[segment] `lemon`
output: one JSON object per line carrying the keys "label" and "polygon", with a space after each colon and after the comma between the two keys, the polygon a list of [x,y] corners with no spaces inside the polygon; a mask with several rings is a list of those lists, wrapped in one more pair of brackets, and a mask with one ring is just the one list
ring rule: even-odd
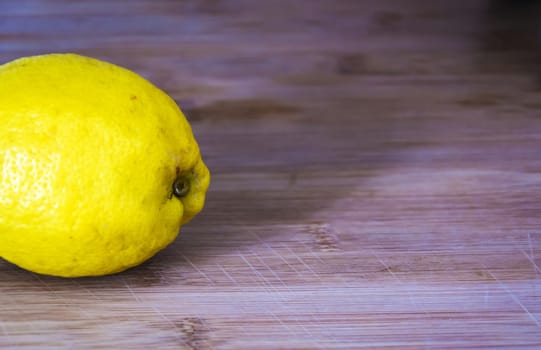
{"label": "lemon", "polygon": [[110,63],[74,54],[49,54],[18,59],[0,66],[0,257],[25,269],[44,274],[68,277],[105,275],[119,272],[142,263],[172,242],[176,237],[180,228],[202,209],[210,177],[189,124],[175,102],[162,91],[135,73]]}

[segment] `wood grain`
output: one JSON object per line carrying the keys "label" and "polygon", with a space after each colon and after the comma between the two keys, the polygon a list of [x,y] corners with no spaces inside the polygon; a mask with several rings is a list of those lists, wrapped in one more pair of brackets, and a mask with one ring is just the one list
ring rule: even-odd
{"label": "wood grain", "polygon": [[254,2],[245,0],[125,1],[4,0],[0,2],[0,61],[51,51],[72,51],[101,58],[136,70],[170,93],[187,113],[214,177],[204,213],[183,229],[178,241],[147,263],[122,274],[101,278],[59,279],[29,273],[0,261],[0,348],[86,349],[541,349],[541,113],[541,64],[538,33],[539,7],[535,1],[391,1],[323,0]]}

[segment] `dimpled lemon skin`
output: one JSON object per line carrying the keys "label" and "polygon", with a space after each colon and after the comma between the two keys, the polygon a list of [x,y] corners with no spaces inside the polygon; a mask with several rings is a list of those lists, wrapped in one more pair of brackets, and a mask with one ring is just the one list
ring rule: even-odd
{"label": "dimpled lemon skin", "polygon": [[[18,59],[0,66],[0,256],[22,268],[43,274],[67,277],[94,276],[116,273],[139,264],[151,257],[174,240],[180,228],[202,209],[210,177],[188,122],[173,100],[155,86],[133,72],[112,64],[75,54],[49,54]],[[178,197],[172,192],[175,179],[183,179],[189,187],[188,193]]]}

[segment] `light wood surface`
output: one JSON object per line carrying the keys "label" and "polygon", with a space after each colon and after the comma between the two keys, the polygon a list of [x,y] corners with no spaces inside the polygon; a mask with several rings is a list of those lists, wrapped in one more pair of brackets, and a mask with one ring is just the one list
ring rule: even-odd
{"label": "light wood surface", "polygon": [[538,5],[533,1],[427,1],[289,0],[123,1],[1,0],[0,5],[0,62],[43,52],[72,51],[108,60],[139,72],[171,94],[187,112],[213,177],[205,211],[184,229],[176,242],[143,266],[109,277],[71,280],[39,276],[0,261],[0,347],[31,349],[434,349],[541,349],[541,70]]}

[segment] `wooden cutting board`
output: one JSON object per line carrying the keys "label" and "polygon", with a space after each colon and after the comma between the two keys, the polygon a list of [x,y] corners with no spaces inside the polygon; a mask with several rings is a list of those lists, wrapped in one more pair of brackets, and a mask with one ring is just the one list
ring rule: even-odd
{"label": "wooden cutting board", "polygon": [[541,64],[538,33],[539,9],[536,2],[500,1],[341,1],[156,0],[120,1],[0,1],[0,61],[51,51],[72,51],[108,60],[139,72],[171,94],[188,114],[213,177],[205,212],[184,228],[178,241],[144,265],[108,278],[60,279],[32,274],[0,261],[0,347],[8,349],[319,349],[541,349]]}

